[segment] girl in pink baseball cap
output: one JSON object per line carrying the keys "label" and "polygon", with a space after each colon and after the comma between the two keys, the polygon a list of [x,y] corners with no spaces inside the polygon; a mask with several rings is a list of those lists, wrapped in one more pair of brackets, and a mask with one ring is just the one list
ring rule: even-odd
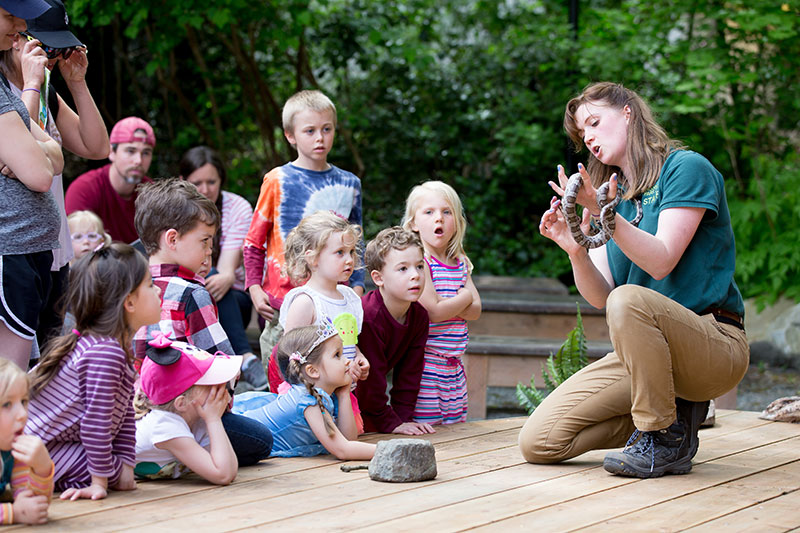
{"label": "girl in pink baseball cap", "polygon": [[223,485],[231,483],[237,474],[238,462],[221,420],[231,397],[225,385],[238,375],[242,362],[242,356],[213,355],[185,342],[169,340],[163,334],[150,341],[141,369],[141,391],[134,402],[137,411],[136,432],[136,458],[135,475],[150,479],[177,478],[190,470],[213,483]]}

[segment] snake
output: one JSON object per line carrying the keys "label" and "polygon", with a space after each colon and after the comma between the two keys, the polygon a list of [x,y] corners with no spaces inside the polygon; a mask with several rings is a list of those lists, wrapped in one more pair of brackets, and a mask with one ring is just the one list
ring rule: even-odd
{"label": "snake", "polygon": [[[564,194],[562,198],[562,209],[574,240],[580,245],[587,249],[596,248],[605,244],[612,238],[616,228],[615,209],[623,197],[618,187],[616,197],[608,202],[608,195],[610,188],[610,183],[606,182],[597,189],[596,196],[597,205],[601,207],[601,211],[599,220],[600,228],[591,227],[589,236],[585,234],[581,228],[581,219],[576,212],[576,201],[578,193],[583,184],[583,178],[579,172],[571,175],[564,189]],[[642,205],[639,198],[635,198],[637,214],[631,224],[638,225],[643,215]]]}

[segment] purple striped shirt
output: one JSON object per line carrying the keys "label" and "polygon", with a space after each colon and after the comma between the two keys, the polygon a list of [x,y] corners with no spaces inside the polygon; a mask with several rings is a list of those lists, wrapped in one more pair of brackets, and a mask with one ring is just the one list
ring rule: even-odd
{"label": "purple striped shirt", "polygon": [[85,450],[88,470],[93,476],[110,477],[119,470],[122,464],[135,465],[135,426],[132,402],[133,394],[134,372],[117,340],[112,338],[87,335],[81,337],[72,352],[63,358],[56,376],[37,394],[31,398],[26,432],[39,436],[48,448],[58,443],[67,442],[80,443]]}

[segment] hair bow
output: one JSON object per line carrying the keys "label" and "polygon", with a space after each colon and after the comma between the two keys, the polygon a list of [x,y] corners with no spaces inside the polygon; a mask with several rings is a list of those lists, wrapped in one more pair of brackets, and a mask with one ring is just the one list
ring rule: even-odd
{"label": "hair bow", "polygon": [[289,359],[293,361],[297,361],[301,365],[306,363],[307,359],[306,356],[303,355],[299,352],[295,351],[290,354]]}
{"label": "hair bow", "polygon": [[164,348],[168,347],[172,344],[172,340],[167,337],[162,331],[157,331],[159,332],[154,333],[153,338],[147,343],[151,346],[155,348]]}

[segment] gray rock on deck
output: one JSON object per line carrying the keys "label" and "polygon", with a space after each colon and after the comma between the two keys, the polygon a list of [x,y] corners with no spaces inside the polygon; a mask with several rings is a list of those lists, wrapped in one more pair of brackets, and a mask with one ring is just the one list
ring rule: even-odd
{"label": "gray rock on deck", "polygon": [[434,445],[426,440],[404,438],[406,439],[383,440],[378,442],[375,454],[369,465],[369,475],[372,480],[388,482],[414,482],[434,479],[437,474],[437,469]]}

